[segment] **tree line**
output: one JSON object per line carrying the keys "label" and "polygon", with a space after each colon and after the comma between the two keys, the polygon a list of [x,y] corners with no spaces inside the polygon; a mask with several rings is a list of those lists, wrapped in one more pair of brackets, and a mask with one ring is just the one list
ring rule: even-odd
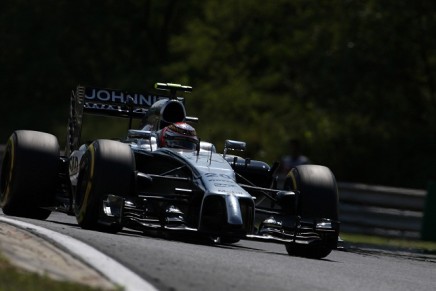
{"label": "tree line", "polygon": [[[436,3],[428,0],[412,1],[302,0],[174,1],[114,1],[31,1],[17,0],[4,3],[0,12],[1,39],[0,56],[1,119],[0,138],[4,141],[14,129],[25,128],[52,132],[58,136],[61,143],[65,140],[69,93],[77,84],[135,90],[150,90],[155,82],[174,82],[194,86],[192,94],[186,96],[188,114],[199,117],[198,132],[202,139],[212,141],[220,149],[226,138],[247,140],[249,156],[273,162],[288,151],[287,144],[290,139],[299,139],[313,162],[330,166],[338,180],[410,187],[425,188],[427,181],[436,177],[436,124],[434,120],[436,108],[436,8]],[[121,132],[127,127],[122,121],[92,120],[85,125],[85,133],[105,132],[113,136],[112,127]]]}

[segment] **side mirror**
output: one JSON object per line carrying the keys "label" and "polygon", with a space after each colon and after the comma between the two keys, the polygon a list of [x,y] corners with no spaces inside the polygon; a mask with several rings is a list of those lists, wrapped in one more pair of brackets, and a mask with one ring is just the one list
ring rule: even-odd
{"label": "side mirror", "polygon": [[154,150],[153,149],[152,142],[152,137],[153,135],[151,131],[137,130],[130,129],[129,131],[128,129],[127,140],[133,142],[134,142],[139,146],[142,144],[144,144],[143,140],[149,141],[148,142],[150,146],[150,151]]}
{"label": "side mirror", "polygon": [[185,119],[186,122],[189,123],[198,123],[199,120],[198,117],[186,116]]}
{"label": "side mirror", "polygon": [[151,139],[152,135],[151,131],[135,130],[132,129],[128,130],[127,138],[130,139]]}
{"label": "side mirror", "polygon": [[231,140],[227,140],[225,141],[223,157],[225,158],[226,155],[228,150],[246,151],[246,143],[241,141]]}

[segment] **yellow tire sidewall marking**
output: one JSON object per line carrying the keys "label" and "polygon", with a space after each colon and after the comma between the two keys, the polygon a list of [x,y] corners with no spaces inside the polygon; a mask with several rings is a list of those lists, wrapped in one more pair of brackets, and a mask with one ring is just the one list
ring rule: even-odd
{"label": "yellow tire sidewall marking", "polygon": [[11,186],[13,176],[13,172],[15,159],[15,150],[14,146],[13,137],[11,136],[8,141],[7,147],[10,147],[10,165],[9,174],[7,180],[7,186],[5,190],[4,196],[2,199],[2,207],[6,204],[7,204],[10,198]]}
{"label": "yellow tire sidewall marking", "polygon": [[290,172],[287,174],[287,178],[288,176],[292,181],[292,190],[297,190],[297,185],[296,178],[293,172],[292,171],[288,171]]}

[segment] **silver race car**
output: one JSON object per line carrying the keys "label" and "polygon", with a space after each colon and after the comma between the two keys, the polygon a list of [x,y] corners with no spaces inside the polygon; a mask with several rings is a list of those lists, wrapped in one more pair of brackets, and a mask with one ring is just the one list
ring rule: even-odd
{"label": "silver race car", "polygon": [[[178,92],[191,92],[192,87],[168,83],[157,83],[155,88],[167,92],[163,95],[131,93],[115,90],[79,86],[71,94],[68,124],[68,138],[65,150],[61,154],[57,138],[48,133],[25,130],[16,130],[8,139],[1,170],[1,189],[0,204],[5,214],[46,220],[52,211],[60,211],[75,216],[78,223],[82,228],[113,232],[121,231],[123,227],[144,231],[170,232],[184,234],[189,233],[223,244],[235,243],[242,239],[250,239],[283,243],[290,255],[318,258],[326,257],[337,245],[339,232],[338,209],[338,195],[335,177],[328,168],[318,165],[306,165],[293,168],[286,177],[283,189],[278,189],[276,173],[278,162],[271,166],[264,162],[242,157],[246,145],[243,141],[226,140],[223,153],[218,153],[212,143],[200,141],[193,126],[199,119],[187,116],[183,98],[177,96]],[[83,114],[96,114],[129,118],[129,129],[134,118],[142,119],[140,127],[128,130],[126,137],[120,140],[100,139],[87,143],[81,140]]]}

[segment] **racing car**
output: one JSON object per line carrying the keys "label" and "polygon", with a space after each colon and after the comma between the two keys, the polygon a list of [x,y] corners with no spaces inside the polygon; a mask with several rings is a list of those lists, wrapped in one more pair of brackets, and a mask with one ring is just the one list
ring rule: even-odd
{"label": "racing car", "polygon": [[[243,156],[247,145],[243,141],[225,140],[223,153],[217,152],[215,144],[199,140],[193,125],[198,122],[198,118],[186,115],[185,98],[177,96],[192,92],[192,87],[169,83],[156,83],[156,93],[134,93],[118,90],[79,86],[71,92],[67,139],[64,151],[60,151],[58,139],[52,134],[28,130],[15,130],[8,140],[2,163],[0,186],[0,204],[3,214],[45,220],[53,210],[75,216],[81,228],[117,233],[125,227],[143,232],[154,231],[187,233],[209,238],[215,243],[230,244],[246,239],[275,242],[284,244],[289,255],[320,259],[329,255],[337,246],[339,232],[338,209],[338,192],[335,177],[328,167],[317,165],[304,165],[293,168],[287,176],[283,185],[278,187],[276,171],[279,165],[276,161],[273,165]],[[93,114],[128,118],[129,127],[126,136],[121,139],[100,139],[86,142],[81,140],[82,123],[84,114]],[[139,126],[131,128],[135,118]]]}

